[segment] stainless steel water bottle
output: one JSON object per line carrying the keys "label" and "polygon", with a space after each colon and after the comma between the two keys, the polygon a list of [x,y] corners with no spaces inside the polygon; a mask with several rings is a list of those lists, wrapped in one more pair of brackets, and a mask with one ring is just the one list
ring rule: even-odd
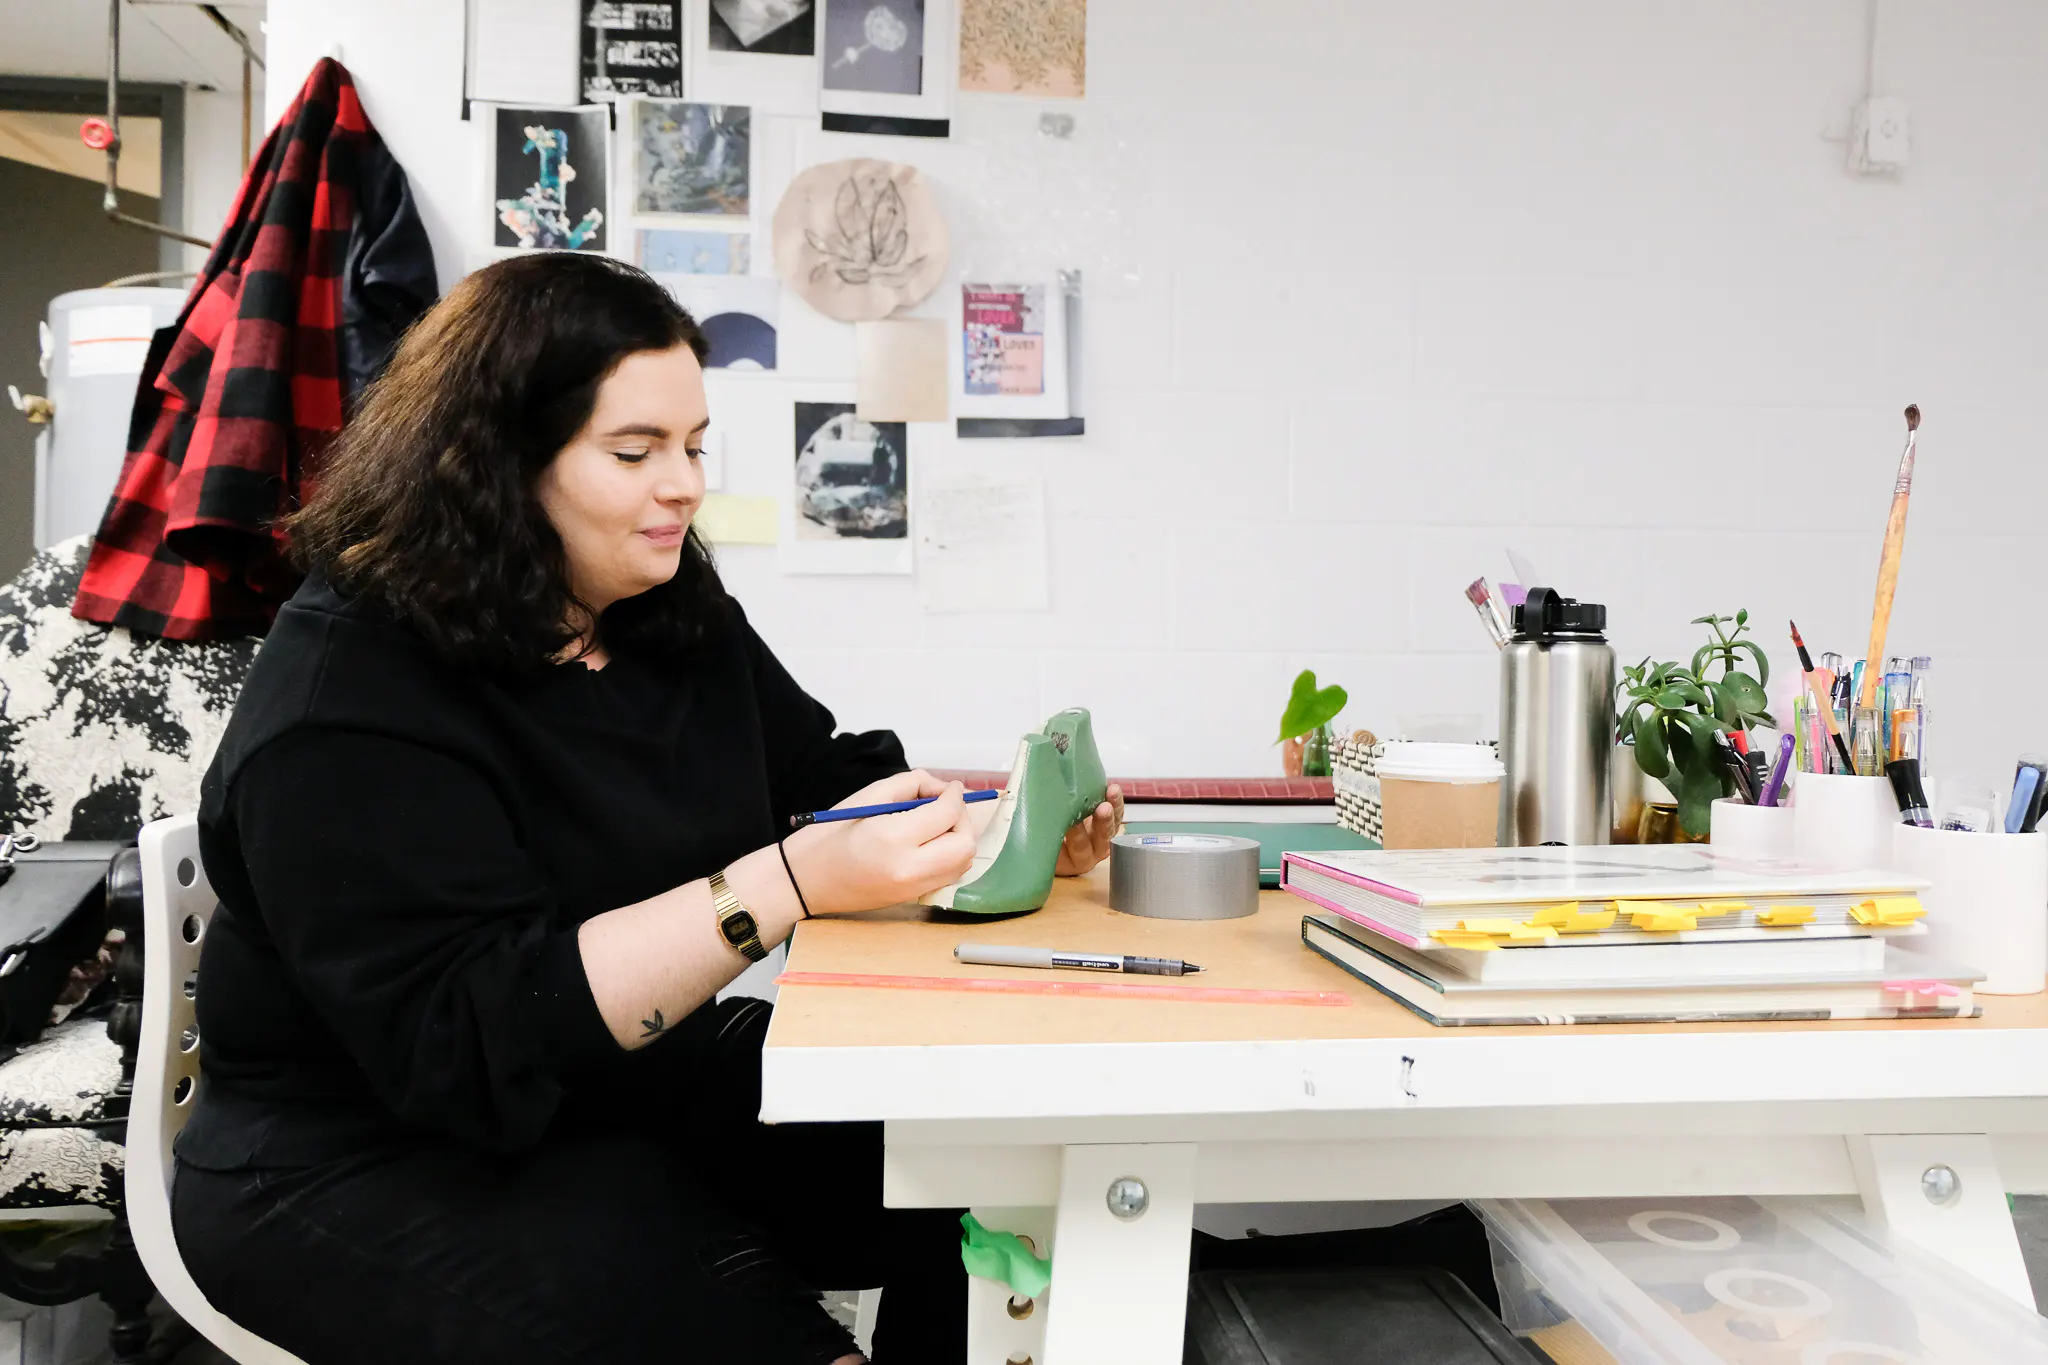
{"label": "stainless steel water bottle", "polygon": [[1501,758],[1504,768],[1497,838],[1500,847],[1608,844],[1612,827],[1610,753],[1614,743],[1615,658],[1604,636],[1605,606],[1562,597],[1551,588],[1530,588],[1524,604],[1514,609],[1514,635],[1501,654]]}

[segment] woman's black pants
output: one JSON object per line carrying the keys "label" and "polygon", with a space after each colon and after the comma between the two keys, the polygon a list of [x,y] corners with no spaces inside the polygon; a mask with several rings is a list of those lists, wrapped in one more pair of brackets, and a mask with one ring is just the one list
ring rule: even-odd
{"label": "woman's black pants", "polygon": [[760,1125],[759,1052],[769,1010],[735,1000],[710,1013],[718,1028],[656,1043],[661,1071],[692,1087],[682,1104],[642,1089],[618,1095],[614,1111],[565,1114],[538,1148],[503,1156],[445,1142],[384,1146],[311,1167],[219,1172],[178,1164],[172,1205],[178,1244],[196,1283],[224,1315],[313,1365],[686,1365],[825,1365],[855,1351],[849,1336],[818,1304],[819,1289],[885,1288],[873,1346],[879,1365],[959,1365],[965,1354],[966,1294],[957,1210],[893,1210],[882,1207],[880,1124]]}

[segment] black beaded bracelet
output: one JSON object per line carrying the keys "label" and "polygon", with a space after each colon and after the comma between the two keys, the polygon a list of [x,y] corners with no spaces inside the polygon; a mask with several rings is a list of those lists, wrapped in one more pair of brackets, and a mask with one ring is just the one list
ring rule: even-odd
{"label": "black beaded bracelet", "polygon": [[800,887],[795,877],[782,841],[778,841],[777,847],[783,863],[786,874],[798,898],[803,918],[808,920],[812,915]]}

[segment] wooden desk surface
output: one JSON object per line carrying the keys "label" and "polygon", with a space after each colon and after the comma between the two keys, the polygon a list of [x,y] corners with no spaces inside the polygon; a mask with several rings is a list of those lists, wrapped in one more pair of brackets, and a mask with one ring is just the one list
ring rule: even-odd
{"label": "wooden desk surface", "polygon": [[791,947],[787,971],[1025,979],[1107,979],[1098,973],[964,966],[951,958],[959,942],[979,942],[1124,953],[1195,961],[1206,969],[1189,982],[1205,986],[1340,992],[1351,998],[1349,1007],[1288,1006],[987,995],[933,991],[791,985],[781,988],[767,1046],[774,1048],[946,1046],[950,1045],[1396,1039],[1472,1040],[1565,1035],[1965,1031],[2038,1028],[2048,1025],[2048,993],[2029,997],[1979,997],[1985,1014],[1977,1020],[1943,1020],[1437,1028],[1338,969],[1301,943],[1299,925],[1309,903],[1282,891],[1263,892],[1259,914],[1234,921],[1163,921],[1123,915],[1110,909],[1107,864],[1086,878],[1060,880],[1048,905],[1039,912],[1007,920],[936,922],[925,907],[902,906],[858,916],[801,923]]}

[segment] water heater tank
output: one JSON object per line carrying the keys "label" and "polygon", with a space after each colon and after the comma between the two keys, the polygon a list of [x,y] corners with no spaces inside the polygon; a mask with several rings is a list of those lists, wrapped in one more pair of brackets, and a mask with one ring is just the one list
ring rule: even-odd
{"label": "water heater tank", "polygon": [[53,298],[48,311],[47,392],[54,414],[37,442],[34,538],[37,549],[98,529],[124,460],[135,391],[155,330],[174,322],[185,297],[181,288],[125,287],[72,291]]}

